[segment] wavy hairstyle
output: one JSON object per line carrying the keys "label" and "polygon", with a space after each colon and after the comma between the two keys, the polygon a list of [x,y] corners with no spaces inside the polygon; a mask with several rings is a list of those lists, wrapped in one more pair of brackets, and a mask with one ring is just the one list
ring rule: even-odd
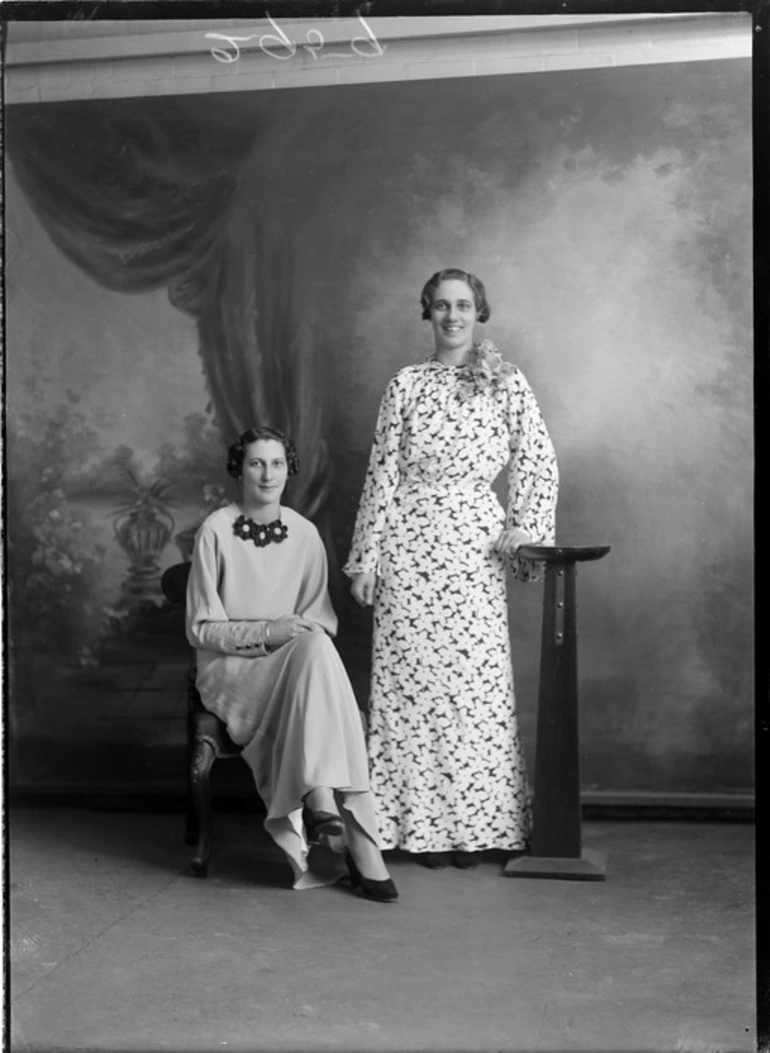
{"label": "wavy hairstyle", "polygon": [[477,321],[484,323],[490,318],[491,311],[483,283],[473,274],[457,268],[446,268],[434,273],[423,288],[420,299],[423,320],[429,320],[431,308],[437,288],[444,280],[459,280],[464,282],[472,289],[477,315]]}
{"label": "wavy hairstyle", "polygon": [[288,472],[289,476],[297,474],[300,468],[299,459],[294,444],[283,432],[268,426],[246,429],[228,449],[227,470],[232,477],[237,479],[241,478],[246,448],[255,442],[262,440],[269,440],[281,443],[285,450]]}

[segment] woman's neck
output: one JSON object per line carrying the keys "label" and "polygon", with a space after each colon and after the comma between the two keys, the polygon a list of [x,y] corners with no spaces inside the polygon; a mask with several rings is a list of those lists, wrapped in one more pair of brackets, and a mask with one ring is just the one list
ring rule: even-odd
{"label": "woman's neck", "polygon": [[268,505],[250,505],[246,499],[242,498],[236,503],[243,514],[257,523],[262,524],[266,524],[280,518],[280,500]]}
{"label": "woman's neck", "polygon": [[460,366],[466,364],[470,355],[472,348],[472,344],[462,348],[449,350],[445,349],[436,349],[433,356],[436,361],[445,366]]}

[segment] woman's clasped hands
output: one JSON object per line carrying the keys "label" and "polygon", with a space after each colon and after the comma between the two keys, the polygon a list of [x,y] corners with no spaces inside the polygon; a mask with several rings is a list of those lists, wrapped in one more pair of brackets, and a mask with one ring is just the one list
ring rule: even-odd
{"label": "woman's clasped hands", "polygon": [[280,617],[267,623],[267,641],[270,647],[274,649],[282,646],[298,636],[308,632],[324,632],[323,628],[318,624],[295,614]]}

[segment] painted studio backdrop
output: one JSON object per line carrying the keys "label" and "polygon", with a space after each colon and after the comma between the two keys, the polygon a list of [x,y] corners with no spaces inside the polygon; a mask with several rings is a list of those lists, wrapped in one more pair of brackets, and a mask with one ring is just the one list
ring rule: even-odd
{"label": "painted studio backdrop", "polygon": [[[487,284],[493,315],[484,330],[529,377],[553,436],[562,476],[557,538],[564,543],[611,543],[612,555],[579,571],[582,772],[585,789],[675,792],[744,792],[752,786],[750,99],[749,64],[737,61],[351,87],[18,106],[7,114],[7,502],[11,684],[9,719],[11,778],[18,787],[182,789],[186,654],[179,612],[165,605],[158,586],[162,569],[189,556],[194,530],[229,495],[223,450],[241,429],[257,421],[285,428],[297,439],[304,470],[292,484],[289,502],[319,523],[328,546],[341,625],[339,646],[365,707],[371,617],[354,606],[337,569],[346,556],[380,395],[393,371],[432,352],[429,325],[420,321],[418,298],[423,281],[441,265],[473,269]],[[509,600],[519,707],[530,760],[534,751],[542,586],[513,584]]]}

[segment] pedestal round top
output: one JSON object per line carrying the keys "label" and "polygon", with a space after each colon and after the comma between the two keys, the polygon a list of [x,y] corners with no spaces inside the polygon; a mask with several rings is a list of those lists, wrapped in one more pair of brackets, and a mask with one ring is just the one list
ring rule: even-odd
{"label": "pedestal round top", "polygon": [[564,563],[598,560],[611,551],[611,545],[580,545],[576,546],[560,545],[523,545],[519,549],[517,554],[525,558],[553,563]]}

